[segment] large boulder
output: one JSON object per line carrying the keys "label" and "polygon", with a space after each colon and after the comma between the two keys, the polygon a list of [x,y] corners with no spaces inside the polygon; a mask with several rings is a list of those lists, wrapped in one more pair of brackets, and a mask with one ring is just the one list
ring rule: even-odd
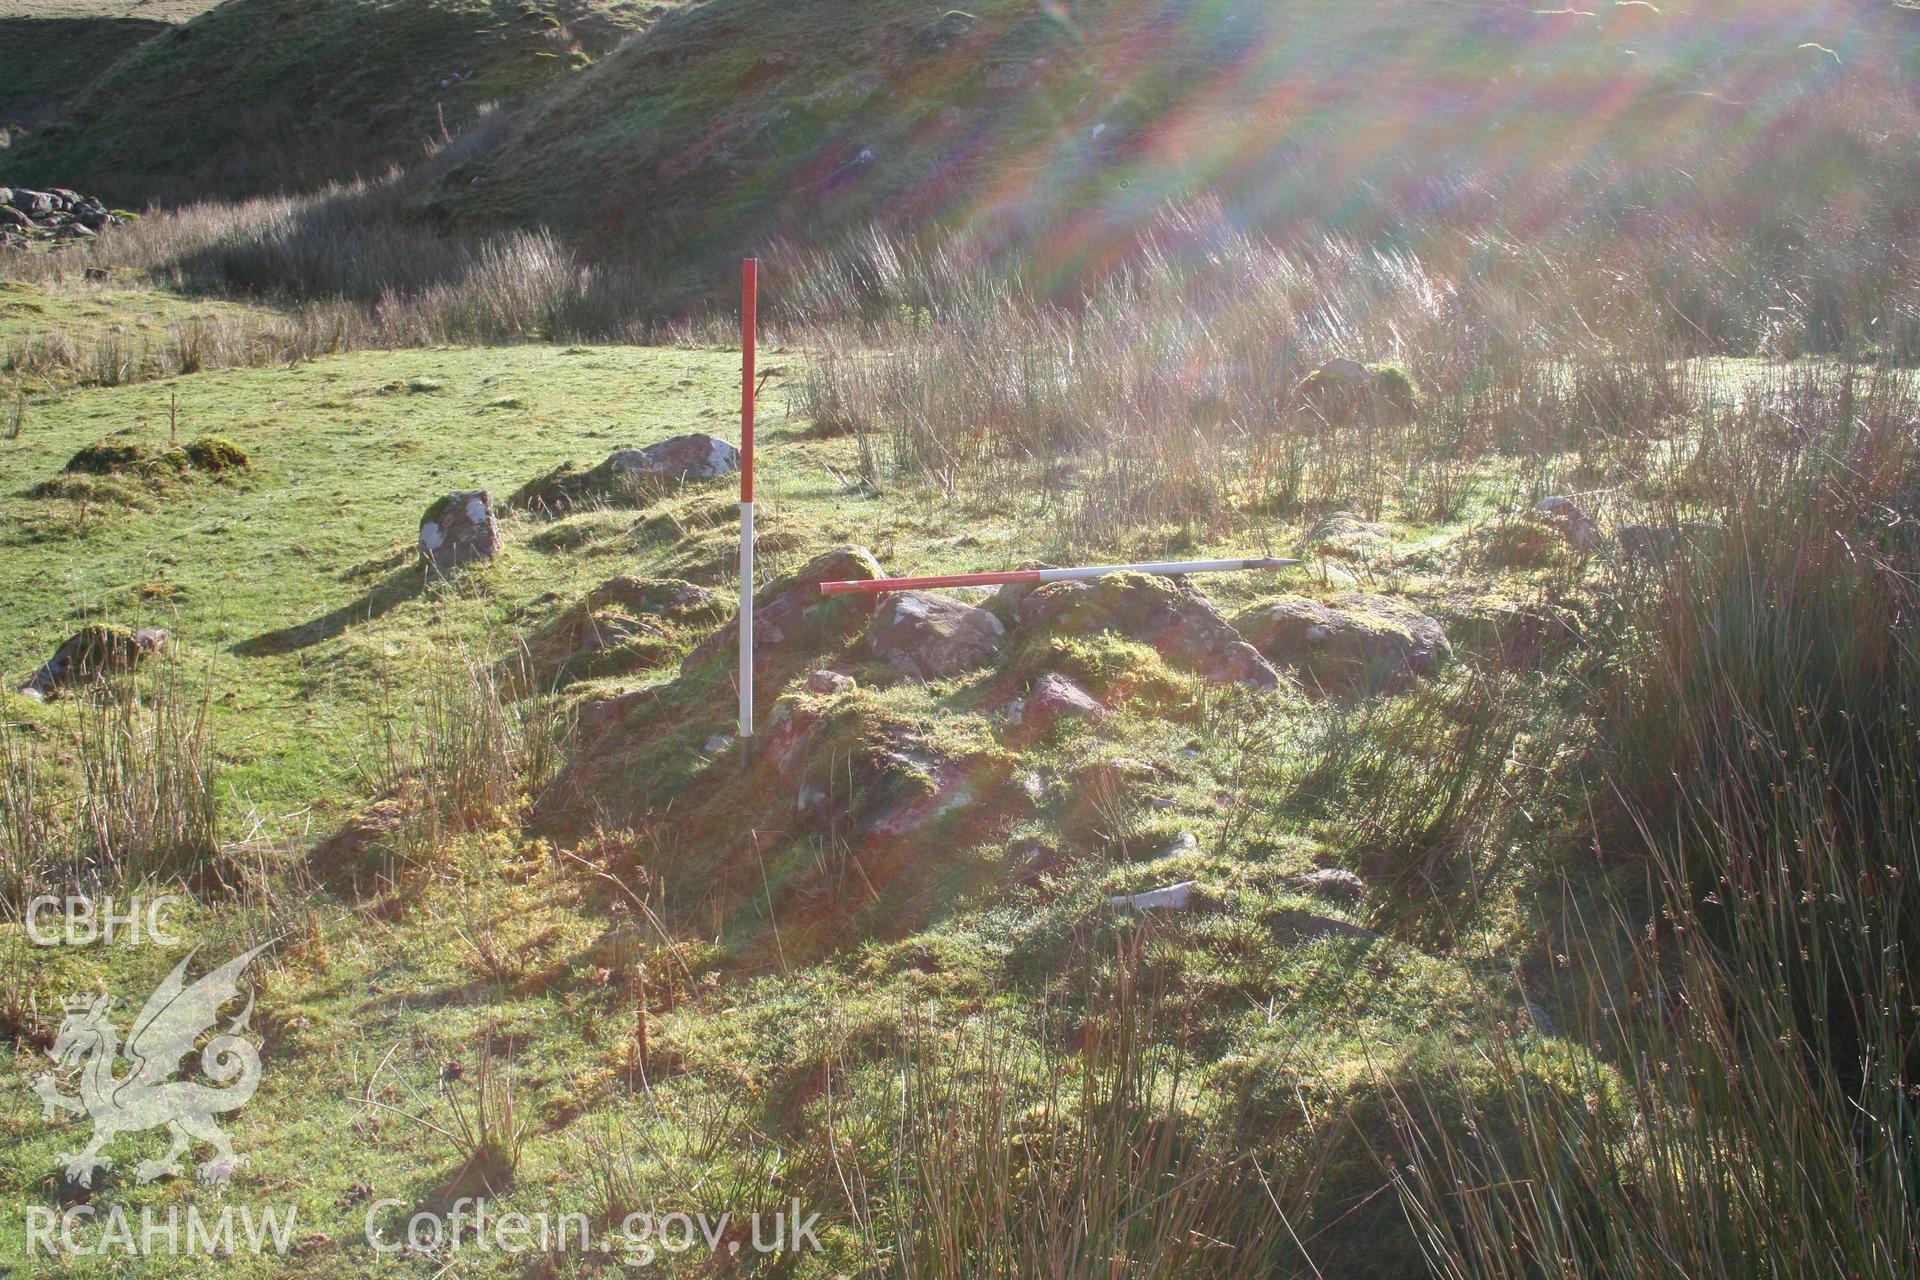
{"label": "large boulder", "polygon": [[1348,594],[1324,602],[1297,596],[1283,597],[1250,610],[1234,619],[1241,632],[1275,666],[1291,669],[1305,684],[1330,690],[1387,688],[1411,676],[1431,675],[1453,656],[1441,623],[1399,601],[1377,595]]}
{"label": "large boulder", "polygon": [[905,592],[886,597],[875,612],[866,634],[867,650],[905,677],[921,682],[959,675],[995,664],[1005,642],[1006,628],[995,614],[950,597],[926,592]]}
{"label": "large boulder", "polygon": [[719,477],[739,471],[741,457],[734,445],[715,436],[697,433],[678,436],[647,447],[618,449],[595,467],[583,468],[569,461],[525,485],[512,496],[514,506],[556,514],[592,502],[618,503],[638,495],[653,496],[660,484]]}
{"label": "large boulder", "polygon": [[1093,580],[1050,583],[1034,589],[1018,602],[1019,626],[1065,633],[1114,630],[1154,647],[1171,664],[1217,682],[1241,682],[1268,688],[1278,685],[1277,672],[1217,610],[1199,589],[1184,579],[1118,571]]}
{"label": "large boulder", "polygon": [[85,684],[130,671],[148,656],[165,648],[170,642],[170,632],[163,629],[143,629],[136,631],[108,625],[89,625],[65,641],[19,692],[26,697],[41,701],[63,688]]}
{"label": "large boulder", "polygon": [[502,542],[489,491],[479,490],[448,494],[431,505],[423,516],[418,535],[419,554],[426,564],[436,572],[445,573],[459,566],[493,559],[501,551]]}
{"label": "large boulder", "polygon": [[[779,578],[756,592],[754,640],[757,692],[776,690],[797,674],[814,669],[819,657],[842,646],[870,622],[881,597],[858,594],[823,596],[818,588],[823,581],[878,579],[885,574],[871,552],[860,546],[842,546],[816,556],[797,571]],[[691,651],[681,665],[683,674],[690,673],[718,656],[738,654],[738,621],[737,617],[710,634]]]}

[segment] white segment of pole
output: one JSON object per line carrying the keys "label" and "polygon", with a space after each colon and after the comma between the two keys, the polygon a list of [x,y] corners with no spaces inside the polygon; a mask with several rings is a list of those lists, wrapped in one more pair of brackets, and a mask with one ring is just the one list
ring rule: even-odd
{"label": "white segment of pole", "polygon": [[1264,558],[1256,559],[1207,560],[1176,562],[1155,562],[1046,569],[1039,570],[1039,582],[1049,582],[1092,579],[1116,572],[1134,572],[1160,576],[1215,572],[1232,572],[1297,564],[1297,560]]}
{"label": "white segment of pole", "polygon": [[754,700],[753,680],[754,674],[753,602],[754,586],[754,503],[744,501],[740,504],[741,520],[741,538],[739,558],[740,593],[739,616],[739,699],[738,732],[742,740],[750,743],[753,728]]}

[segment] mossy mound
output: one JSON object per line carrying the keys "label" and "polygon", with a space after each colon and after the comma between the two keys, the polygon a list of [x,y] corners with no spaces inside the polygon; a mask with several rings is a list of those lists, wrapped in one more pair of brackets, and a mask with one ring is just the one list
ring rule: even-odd
{"label": "mossy mound", "polygon": [[651,579],[621,575],[600,584],[529,639],[528,653],[541,675],[555,683],[630,674],[659,665],[683,650],[692,629],[716,625],[727,615],[726,600],[715,593],[678,579]]}
{"label": "mossy mound", "polygon": [[124,507],[135,510],[150,511],[156,507],[151,486],[133,483],[116,476],[81,473],[62,473],[39,483],[28,491],[31,497],[46,499],[62,499],[81,504],[93,504]]}
{"label": "mossy mound", "polygon": [[1324,602],[1294,595],[1264,603],[1236,617],[1235,624],[1253,645],[1277,667],[1289,669],[1307,686],[1331,690],[1387,688],[1412,676],[1430,676],[1453,657],[1444,629],[1436,620],[1399,601],[1383,596],[1352,593]]}
{"label": "mossy mound", "polygon": [[205,434],[186,444],[158,447],[139,441],[123,430],[79,449],[64,466],[64,473],[75,476],[157,478],[194,471],[217,475],[247,469],[251,462],[245,450],[224,436]]}
{"label": "mossy mound", "polygon": [[539,514],[556,515],[589,506],[642,507],[649,505],[660,496],[660,487],[657,482],[641,480],[606,461],[588,468],[570,459],[525,484],[511,495],[509,502],[515,508]]}
{"label": "mossy mound", "polygon": [[184,447],[189,464],[195,469],[212,474],[248,469],[250,465],[249,455],[239,446],[224,436],[209,434],[201,436]]}
{"label": "mossy mound", "polygon": [[1154,648],[1170,665],[1218,682],[1235,681],[1270,687],[1278,683],[1276,674],[1197,587],[1181,579],[1118,571],[1087,582],[1056,582],[1037,587],[1019,601],[1016,609],[1021,643],[1037,635],[1088,637],[1113,631]]}
{"label": "mossy mound", "polygon": [[84,447],[71,457],[64,469],[67,473],[104,476],[121,474],[151,465],[155,455],[149,447],[117,433]]}

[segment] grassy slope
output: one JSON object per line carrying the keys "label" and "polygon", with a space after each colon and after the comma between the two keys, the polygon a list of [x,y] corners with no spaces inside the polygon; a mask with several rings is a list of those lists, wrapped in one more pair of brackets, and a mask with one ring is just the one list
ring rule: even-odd
{"label": "grassy slope", "polygon": [[[1330,1101],[1375,1066],[1444,1039],[1489,998],[1479,977],[1406,945],[1294,944],[1278,921],[1296,909],[1328,910],[1280,883],[1327,855],[1306,831],[1227,853],[1218,790],[1234,766],[1231,746],[1207,726],[1130,712],[1105,729],[1029,750],[1024,766],[1054,776],[1102,753],[1125,752],[1163,767],[1154,803],[1129,807],[1118,845],[1044,894],[1010,889],[1003,836],[970,832],[876,897],[871,936],[818,951],[805,910],[771,935],[764,896],[717,874],[707,849],[653,854],[677,926],[713,940],[679,952],[691,967],[675,1010],[654,1020],[656,1061],[678,1065],[658,1082],[659,1113],[630,1087],[623,994],[599,975],[618,907],[542,844],[489,835],[445,852],[432,893],[354,907],[289,877],[261,909],[197,908],[183,933],[213,954],[284,935],[255,1018],[270,1042],[264,1092],[230,1127],[251,1160],[233,1202],[300,1207],[300,1233],[326,1233],[294,1261],[237,1259],[230,1275],[337,1275],[368,1266],[362,1192],[431,1204],[458,1164],[445,1140],[362,1100],[413,1106],[400,1078],[429,1098],[442,1061],[473,1062],[483,1030],[511,1038],[534,1140],[504,1209],[590,1209],[586,1140],[698,1127],[696,1100],[719,1089],[775,1142],[801,1144],[819,1128],[807,1081],[850,1035],[871,1037],[924,1009],[943,1017],[1046,988],[1070,937],[1111,947],[1097,897],[1192,876],[1235,898],[1235,911],[1163,934],[1152,946],[1200,993],[1187,1011],[1206,1052],[1209,1106],[1277,1060],[1308,1064],[1307,1087]],[[356,763],[374,748],[376,707],[405,707],[428,651],[510,623],[536,624],[585,586],[615,572],[670,573],[725,587],[732,547],[728,526],[653,540],[630,513],[587,513],[551,527],[511,522],[506,557],[450,593],[417,593],[406,562],[419,510],[440,491],[480,484],[501,493],[555,462],[700,427],[730,435],[737,355],[726,351],[523,348],[355,354],[285,371],[235,371],[32,398],[22,440],[0,444],[0,528],[13,585],[0,626],[0,670],[21,677],[73,626],[84,602],[118,619],[172,626],[190,671],[210,670],[225,801],[245,832],[249,812],[298,859],[358,799]],[[1049,551],[1046,522],[1025,512],[968,512],[902,495],[851,498],[824,468],[852,466],[851,441],[813,439],[783,414],[778,379],[768,395],[762,498],[769,572],[837,540],[865,540],[898,572],[986,568]],[[155,511],[83,511],[20,493],[109,430],[161,433],[176,395],[184,434],[218,430],[250,450],[254,468],[237,482],[200,481],[158,498]],[[13,925],[0,927],[13,992],[49,1008],[68,989],[149,990],[175,955],[145,950],[33,951]],[[43,1124],[23,1089],[36,1064],[24,1053],[0,1071],[0,1185],[14,1204],[51,1204],[51,1160],[75,1135]],[[874,721],[918,720],[946,739],[988,744],[997,733],[977,682],[861,695]],[[124,1171],[154,1139],[120,1147],[120,1174],[97,1202],[133,1206],[216,1202],[184,1181],[133,1188]],[[33,740],[57,745],[72,709],[5,700],[5,714]],[[802,841],[766,847],[761,874],[780,884],[820,859]],[[844,1226],[803,1274],[833,1274],[855,1260]],[[790,978],[757,980],[785,950],[819,956]],[[693,753],[672,762],[690,780],[733,769]],[[1289,584],[1222,580],[1228,602]],[[1285,547],[1300,531],[1272,525],[1247,536]],[[233,646],[287,628],[296,628],[255,656]],[[1416,553],[1448,530],[1412,530],[1403,548]],[[1194,851],[1161,854],[1183,829],[1202,836]],[[521,1274],[503,1259],[478,1258],[476,1274]],[[835,1200],[827,1181],[800,1186],[811,1204]],[[1142,538],[1143,552],[1180,546],[1168,531]],[[194,1262],[160,1262],[151,1275],[197,1274]],[[725,691],[703,714],[725,728]],[[370,596],[393,607],[362,621]],[[1344,1256],[1367,1257],[1363,1231]]]}
{"label": "grassy slope", "polygon": [[0,353],[53,338],[69,339],[76,348],[86,349],[105,337],[119,336],[135,347],[150,339],[157,346],[169,327],[194,321],[259,314],[263,309],[243,304],[183,296],[142,289],[122,289],[109,286],[55,292],[14,281],[0,281]]}
{"label": "grassy slope", "polygon": [[[786,235],[808,243],[867,224],[944,222],[1030,249],[1037,228],[1065,224],[1042,266],[1068,281],[1123,245],[1127,231],[1171,197],[1217,194],[1289,237],[1325,232],[1438,240],[1497,216],[1510,228],[1577,222],[1585,208],[1694,200],[1694,190],[1670,188],[1677,156],[1732,157],[1727,206],[1830,186],[1835,175],[1781,179],[1779,165],[1821,162],[1763,135],[1727,142],[1726,100],[1764,94],[1766,111],[1790,120],[1827,92],[1836,56],[1865,83],[1899,84],[1879,55],[1916,43],[1912,14],[1872,5],[1786,6],[1760,0],[1724,12],[1701,6],[1611,6],[1605,16],[1519,4],[1413,6],[1321,0],[1269,5],[1168,5],[1147,0],[1089,0],[1071,5],[992,0],[964,7],[973,23],[936,40],[942,6],[893,0],[715,0],[683,11],[541,100],[485,168],[485,186],[449,186],[441,201],[455,215],[487,222],[551,224],[599,253],[650,252],[699,272],[711,261]],[[1596,190],[1580,167],[1620,165]],[[583,198],[554,204],[555,189],[581,190]],[[1730,46],[1744,51],[1736,65],[1717,56]],[[1805,40],[1838,50],[1816,59]]]}
{"label": "grassy slope", "polygon": [[[375,355],[288,370],[237,371],[28,402],[22,440],[6,445],[3,482],[7,556],[28,586],[0,648],[0,667],[15,676],[30,672],[89,609],[175,628],[194,667],[208,661],[238,697],[219,712],[233,738],[247,742],[233,785],[268,816],[291,812],[321,794],[339,795],[368,724],[364,710],[432,638],[433,608],[400,570],[427,501],[447,490],[487,486],[502,498],[528,476],[568,456],[588,456],[700,426],[726,405],[725,355],[516,348],[492,352],[415,352]],[[182,439],[210,431],[237,441],[253,458],[249,476],[230,485],[202,482],[160,499],[154,512],[76,508],[20,496],[88,441],[128,427],[147,439],[164,439],[176,403]],[[590,570],[527,552],[494,572],[501,611],[551,588],[573,585]],[[261,634],[317,622],[316,644],[289,637],[264,657],[236,658],[231,647]],[[394,610],[369,632],[349,618],[372,599]],[[442,385],[425,393],[403,389],[423,378]]]}
{"label": "grassy slope", "polygon": [[124,201],[207,192],[246,193],[377,172],[417,157],[424,142],[468,123],[485,103],[515,104],[552,86],[647,22],[640,6],[606,0],[414,0],[377,4],[362,0],[231,0],[148,43],[104,76],[58,125],[38,131],[15,147],[7,166],[19,179],[99,187]]}
{"label": "grassy slope", "polygon": [[0,125],[33,125],[49,122],[121,58],[145,42],[214,7],[218,0],[0,0]]}

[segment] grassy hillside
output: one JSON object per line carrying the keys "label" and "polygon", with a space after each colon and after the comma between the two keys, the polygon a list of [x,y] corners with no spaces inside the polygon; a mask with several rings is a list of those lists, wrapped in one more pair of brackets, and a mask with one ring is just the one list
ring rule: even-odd
{"label": "grassy hillside", "polygon": [[1290,245],[1337,234],[1452,258],[1466,237],[1517,238],[1633,259],[1653,240],[1682,238],[1711,254],[1730,235],[1744,250],[1791,262],[1817,227],[1873,226],[1880,237],[1905,235],[1917,217],[1909,183],[1915,104],[1900,60],[1920,45],[1920,13],[1885,3],[1607,4],[1593,14],[1517,3],[1417,4],[1319,2],[1166,5],[1155,0],[991,0],[959,10],[899,0],[822,4],[713,0],[686,9],[531,107],[504,146],[443,196],[453,214],[498,223],[552,225],[598,257],[645,254],[702,266],[784,236],[812,243],[874,224],[964,230],[976,256],[1022,247],[1045,278],[1064,284],[1129,257],[1133,236],[1167,201],[1206,195]]}
{"label": "grassy hillside", "polygon": [[[58,121],[30,133],[6,158],[14,181],[97,187],[123,203],[312,186],[417,160],[425,144],[470,124],[486,104],[515,105],[554,87],[649,21],[647,8],[626,0],[404,0],[400,3],[340,0],[317,4],[289,0],[231,0],[146,42],[123,62],[112,62],[109,50],[88,51],[96,66],[113,65]],[[78,49],[88,33],[77,29],[68,34]],[[22,69],[32,51],[21,48]]]}
{"label": "grassy hillside", "polygon": [[100,17],[85,12],[52,17],[26,5],[0,9],[0,128],[24,132],[57,118],[95,79],[140,45],[170,29],[167,24],[144,17]]}

